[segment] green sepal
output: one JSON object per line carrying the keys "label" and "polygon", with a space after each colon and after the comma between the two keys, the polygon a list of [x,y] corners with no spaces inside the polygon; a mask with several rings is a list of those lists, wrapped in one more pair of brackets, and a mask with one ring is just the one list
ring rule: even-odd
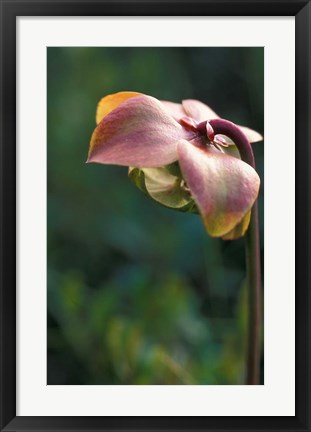
{"label": "green sepal", "polygon": [[139,189],[156,202],[168,208],[183,212],[199,213],[196,205],[183,179],[178,162],[171,163],[172,164],[156,168],[143,168],[129,167],[129,177]]}

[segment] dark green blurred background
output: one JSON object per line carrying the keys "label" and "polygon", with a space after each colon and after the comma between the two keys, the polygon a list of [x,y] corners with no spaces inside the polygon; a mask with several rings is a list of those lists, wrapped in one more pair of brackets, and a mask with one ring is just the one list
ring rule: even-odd
{"label": "dark green blurred background", "polygon": [[[244,375],[245,339],[247,321],[244,254],[244,240],[228,241],[208,238],[198,215],[175,212],[160,206],[143,195],[127,177],[127,168],[85,163],[91,134],[95,126],[95,109],[101,96],[128,89],[176,102],[186,98],[195,98],[207,103],[221,116],[239,124],[246,125],[263,133],[264,73],[264,48],[48,48],[48,323],[47,335],[48,365],[47,384],[242,384]],[[263,142],[253,145],[258,169],[262,182],[259,204],[262,248],[263,253]]]}

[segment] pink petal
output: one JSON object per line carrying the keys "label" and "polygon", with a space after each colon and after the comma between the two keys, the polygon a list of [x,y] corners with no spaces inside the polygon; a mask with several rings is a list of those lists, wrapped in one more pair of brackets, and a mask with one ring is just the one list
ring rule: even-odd
{"label": "pink petal", "polygon": [[189,99],[182,101],[182,105],[187,115],[191,117],[199,122],[216,118],[220,117],[209,107],[205,104],[197,100]]}
{"label": "pink petal", "polygon": [[260,180],[256,172],[252,167],[240,160],[222,153],[211,147],[198,147],[193,145],[187,141],[181,140],[178,144],[179,163],[186,182],[197,204],[205,225],[207,231],[211,236],[220,237],[228,233],[237,226],[252,207],[258,195]]}
{"label": "pink petal", "polygon": [[181,118],[186,116],[186,113],[181,104],[176,103],[162,100],[161,102],[165,107],[165,108],[172,117],[177,121],[179,121]]}
{"label": "pink petal", "polygon": [[177,141],[182,138],[187,139],[193,138],[194,132],[186,130],[169,115],[158,100],[150,96],[142,95],[128,99],[108,114],[99,124],[93,133],[91,141],[88,162],[94,162],[106,164],[112,164],[141,167],[156,167],[168,164],[177,160]]}

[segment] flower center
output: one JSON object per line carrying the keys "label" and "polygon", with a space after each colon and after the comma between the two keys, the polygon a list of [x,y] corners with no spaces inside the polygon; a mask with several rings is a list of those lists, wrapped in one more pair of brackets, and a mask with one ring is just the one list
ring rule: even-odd
{"label": "flower center", "polygon": [[228,145],[223,137],[219,135],[215,135],[214,129],[208,121],[204,121],[199,123],[192,118],[185,116],[180,119],[179,122],[182,126],[199,134],[199,136],[190,141],[195,141],[196,143],[204,146],[211,145],[215,147],[218,151],[223,152],[222,147],[228,147]]}
{"label": "flower center", "polygon": [[180,124],[186,128],[191,130],[197,132],[197,122],[193,119],[190,117],[184,116],[186,117],[182,117],[179,121]]}

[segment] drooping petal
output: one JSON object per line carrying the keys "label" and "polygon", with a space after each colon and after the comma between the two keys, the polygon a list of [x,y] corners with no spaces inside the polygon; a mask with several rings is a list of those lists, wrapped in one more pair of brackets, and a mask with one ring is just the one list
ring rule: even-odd
{"label": "drooping petal", "polygon": [[212,236],[217,237],[221,237],[225,235],[235,228],[249,211],[254,203],[258,195],[260,180],[256,172],[252,167],[240,160],[220,152],[212,147],[198,147],[193,145],[185,140],[181,140],[178,144],[178,149],[179,161],[182,172],[193,197],[197,204],[205,225],[207,232]]}
{"label": "drooping petal", "polygon": [[152,199],[166,207],[185,212],[198,212],[195,204],[181,176],[180,170],[174,166],[179,164],[176,161],[175,163],[167,166],[156,168],[129,168],[129,176],[140,190],[141,190]]}
{"label": "drooping petal", "polygon": [[210,107],[203,103],[197,100],[192,99],[182,100],[182,105],[187,115],[199,122],[216,118],[220,118],[219,117]]}
{"label": "drooping petal", "polygon": [[96,115],[96,124],[97,124],[108,114],[122,103],[128,99],[132,97],[134,97],[140,95],[140,93],[134,92],[119,92],[114,94],[108,95],[106,96],[101,99],[97,106]]}
{"label": "drooping petal", "polygon": [[172,117],[177,121],[179,121],[181,118],[186,116],[187,115],[184,109],[183,108],[182,104],[180,104],[168,101],[161,100],[161,102]]}
{"label": "drooping petal", "polygon": [[166,165],[177,160],[177,141],[182,138],[189,139],[194,136],[194,132],[188,131],[175,121],[166,111],[161,103],[156,99],[150,96],[140,95],[128,99],[104,117],[93,133],[91,140],[88,161],[98,163],[142,167],[156,167]]}
{"label": "drooping petal", "polygon": [[243,126],[239,126],[246,136],[251,143],[258,142],[263,140],[263,136],[258,132],[247,127]]}

